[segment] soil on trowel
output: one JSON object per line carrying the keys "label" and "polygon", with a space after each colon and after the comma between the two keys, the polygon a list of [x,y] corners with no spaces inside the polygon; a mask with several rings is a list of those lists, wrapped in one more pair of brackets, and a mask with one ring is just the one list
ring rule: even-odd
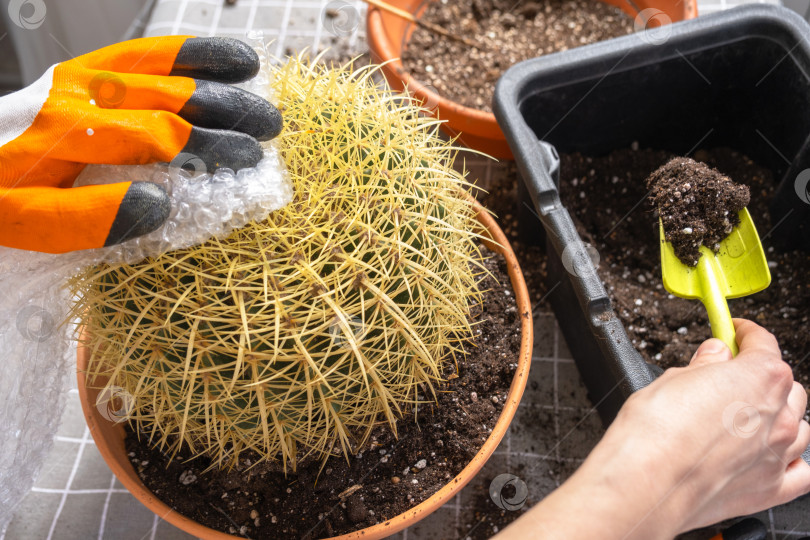
{"label": "soil on trowel", "polygon": [[424,85],[432,86],[435,92],[444,97],[470,107],[489,111],[496,81],[504,71],[518,62],[546,54],[632,33],[634,29],[634,21],[618,8],[597,0],[549,0],[520,2],[513,0],[470,0],[464,1],[432,1],[422,16],[422,20],[444,28],[453,35],[467,37],[479,46],[473,47],[435,33],[423,27],[416,27],[402,54],[403,65],[407,71]]}
{"label": "soil on trowel", "polygon": [[[582,237],[596,248],[600,257],[599,274],[632,343],[645,359],[664,367],[685,365],[701,342],[711,337],[705,310],[699,301],[684,300],[668,294],[661,283],[658,221],[647,200],[649,194],[644,179],[675,156],[667,152],[640,149],[635,144],[630,148],[620,149],[602,157],[591,157],[575,154],[561,155],[561,198],[569,210]],[[810,254],[799,250],[782,252],[773,246],[772,238],[779,234],[779,224],[784,216],[771,216],[768,207],[776,186],[772,173],[733,149],[721,148],[708,151],[699,149],[693,157],[750,189],[749,211],[762,240],[772,277],[772,284],[763,291],[750,296],[728,301],[732,315],[753,320],[775,334],[781,346],[783,358],[793,367],[795,378],[807,388],[810,383],[810,333],[805,331],[810,317],[810,282],[807,278],[807,270],[810,266]]]}
{"label": "soil on trowel", "polygon": [[717,254],[721,243],[741,221],[737,213],[748,205],[750,198],[749,186],[737,184],[717,170],[688,158],[679,157],[671,160],[651,174],[647,181],[652,206],[657,209],[664,229],[666,241],[671,243],[676,256],[687,266],[695,267],[701,255],[700,247],[705,246]]}
{"label": "soil on trowel", "polygon": [[482,280],[483,304],[475,309],[475,343],[464,345],[467,353],[447,362],[445,375],[447,382],[437,389],[436,403],[426,403],[397,422],[398,440],[385,425],[374,430],[369,448],[348,461],[342,457],[331,457],[322,468],[320,462],[300,466],[296,472],[278,472],[276,467],[257,464],[249,458],[242,460],[234,469],[205,471],[211,462],[203,456],[195,458],[184,448],[173,460],[148,444],[148,435],[128,430],[126,445],[130,460],[142,481],[160,499],[176,511],[216,530],[257,539],[300,538],[325,538],[346,533],[384,522],[422,502],[453,479],[466,466],[488,437],[502,410],[516,368],[520,345],[520,320],[530,314],[518,312],[503,258],[490,257],[485,264],[495,277]]}

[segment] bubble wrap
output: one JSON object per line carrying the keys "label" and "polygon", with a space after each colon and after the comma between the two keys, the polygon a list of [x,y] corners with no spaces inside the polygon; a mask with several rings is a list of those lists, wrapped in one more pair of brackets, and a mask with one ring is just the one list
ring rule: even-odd
{"label": "bubble wrap", "polygon": [[[76,181],[77,185],[134,181],[147,181],[162,185],[172,200],[172,212],[163,226],[149,234],[116,246],[57,255],[37,253],[0,247],[0,349],[3,353],[3,374],[0,378],[0,532],[7,525],[17,504],[29,490],[49,451],[63,411],[70,372],[75,369],[75,321],[68,321],[71,298],[65,287],[66,280],[84,267],[102,262],[132,262],[167,251],[200,243],[214,236],[223,236],[251,220],[263,218],[292,200],[292,190],[276,146],[272,143],[265,145],[264,157],[257,167],[235,172],[222,168],[211,174],[191,174],[177,167],[156,164],[145,166],[87,166]],[[272,100],[268,93],[269,72],[264,47],[258,46],[264,69],[241,87]],[[251,40],[255,47],[260,37]]]}

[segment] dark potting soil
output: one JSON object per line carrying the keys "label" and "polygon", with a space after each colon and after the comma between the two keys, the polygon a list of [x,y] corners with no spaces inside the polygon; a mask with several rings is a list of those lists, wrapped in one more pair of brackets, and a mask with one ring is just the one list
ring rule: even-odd
{"label": "dark potting soil", "polygon": [[321,471],[321,462],[311,463],[285,475],[261,464],[252,466],[247,459],[232,470],[202,472],[211,464],[205,459],[190,460],[191,455],[185,449],[171,462],[165,454],[147,444],[147,435],[141,434],[141,441],[129,427],[126,443],[131,462],[144,483],[156,496],[178,512],[216,530],[257,539],[297,538],[321,538],[346,533],[383,522],[422,502],[454,478],[469,462],[489,435],[501,412],[515,371],[520,345],[520,318],[530,315],[518,313],[503,258],[490,257],[485,263],[497,280],[487,276],[482,282],[484,301],[474,314],[477,321],[475,343],[464,347],[469,352],[465,358],[458,357],[458,371],[450,361],[445,373],[448,382],[437,390],[437,403],[422,405],[414,419],[413,411],[398,422],[399,440],[395,439],[387,427],[381,426],[374,431],[369,449],[347,461],[341,457],[331,457]]}
{"label": "dark potting soil", "polygon": [[705,164],[688,158],[679,157],[671,160],[651,174],[647,181],[651,202],[662,221],[666,240],[671,243],[676,256],[687,266],[696,266],[701,256],[700,247],[705,246],[717,254],[721,243],[740,222],[738,212],[749,204],[750,196],[749,187],[738,183]]}
{"label": "dark potting soil", "polygon": [[452,1],[433,1],[422,16],[422,20],[438,25],[456,36],[463,36],[479,44],[476,49],[421,27],[416,28],[402,55],[402,61],[406,70],[424,85],[432,86],[439,95],[473,108],[489,111],[496,81],[505,70],[518,62],[546,54],[632,33],[634,28],[633,20],[617,8],[596,0],[550,0],[517,2],[513,0],[473,0],[464,2]]}
{"label": "dark potting soil", "polygon": [[[645,180],[652,172],[675,156],[667,152],[629,148],[596,158],[573,154],[561,156],[561,198],[571,213],[581,237],[596,248],[600,256],[599,274],[632,343],[645,359],[666,368],[686,364],[700,343],[711,336],[705,311],[700,302],[681,299],[668,294],[662,286],[657,219],[649,202]],[[810,334],[805,331],[810,315],[810,283],[807,278],[807,270],[810,266],[810,254],[800,251],[779,251],[772,246],[771,237],[779,234],[778,225],[783,216],[770,216],[768,205],[776,186],[772,173],[738,152],[722,148],[709,151],[698,150],[694,157],[749,188],[751,196],[748,208],[763,243],[772,276],[772,283],[766,290],[747,297],[728,301],[732,315],[753,320],[775,334],[781,346],[783,357],[793,368],[795,378],[807,388],[810,384]]]}

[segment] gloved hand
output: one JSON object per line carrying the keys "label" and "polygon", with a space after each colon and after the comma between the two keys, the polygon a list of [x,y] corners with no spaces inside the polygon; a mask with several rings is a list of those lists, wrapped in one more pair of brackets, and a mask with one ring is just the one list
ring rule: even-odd
{"label": "gloved hand", "polygon": [[159,186],[143,182],[71,187],[86,163],[139,164],[171,161],[182,153],[193,154],[212,172],[218,167],[241,168],[255,166],[262,156],[261,142],[279,134],[283,123],[278,110],[261,97],[225,84],[246,80],[257,73],[260,59],[248,45],[233,39],[174,36],[140,39],[113,45],[54,66],[32,85],[0,99],[0,245],[54,253],[112,245],[153,231],[165,221],[171,211],[168,196]]}

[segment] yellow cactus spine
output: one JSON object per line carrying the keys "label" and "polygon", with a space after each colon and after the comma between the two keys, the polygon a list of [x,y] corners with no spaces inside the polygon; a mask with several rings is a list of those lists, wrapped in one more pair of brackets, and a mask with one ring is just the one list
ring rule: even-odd
{"label": "yellow cactus spine", "polygon": [[361,449],[373,428],[384,422],[395,432],[397,419],[436,392],[447,361],[460,351],[459,341],[471,338],[470,306],[481,299],[475,282],[481,270],[474,211],[463,175],[451,168],[457,150],[437,136],[437,122],[420,115],[418,106],[380,87],[371,79],[375,69],[330,69],[299,56],[274,69],[274,91],[286,125],[278,141],[296,193],[292,203],[226,237],[133,264],[101,265],[74,280],[80,298],[75,312],[84,319],[91,351],[90,378],[101,375],[133,396],[130,419],[164,449],[175,454],[183,444],[213,459],[212,466],[233,465],[244,452],[294,467],[301,460]]}

